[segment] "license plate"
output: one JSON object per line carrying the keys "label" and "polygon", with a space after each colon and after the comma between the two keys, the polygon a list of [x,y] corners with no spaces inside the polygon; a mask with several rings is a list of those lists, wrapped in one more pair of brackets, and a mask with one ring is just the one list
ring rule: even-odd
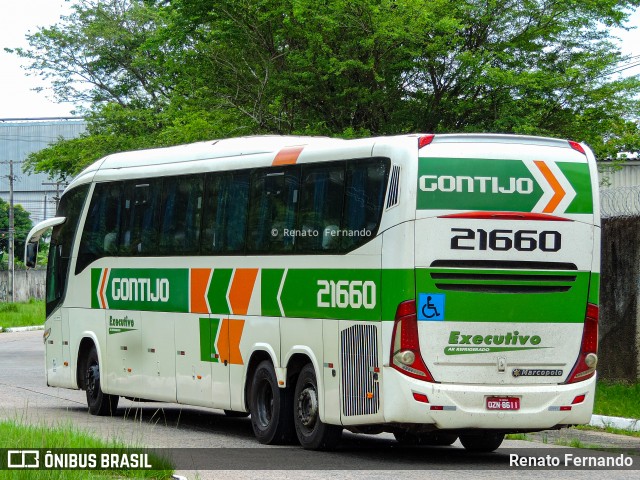
{"label": "license plate", "polygon": [[488,397],[486,401],[486,405],[488,410],[519,410],[520,406],[520,399],[517,397]]}

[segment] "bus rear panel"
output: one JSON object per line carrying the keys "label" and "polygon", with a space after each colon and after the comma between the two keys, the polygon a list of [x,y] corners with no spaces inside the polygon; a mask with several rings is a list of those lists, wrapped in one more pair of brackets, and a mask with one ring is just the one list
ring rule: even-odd
{"label": "bus rear panel", "polygon": [[387,421],[413,423],[418,419],[441,429],[494,429],[504,431],[536,430],[589,422],[593,406],[597,357],[597,333],[600,235],[595,162],[587,147],[568,141],[512,136],[435,135],[426,138],[417,159],[415,238],[415,298],[398,305],[391,340],[390,374],[387,378],[387,390],[403,389],[405,401],[386,401]]}

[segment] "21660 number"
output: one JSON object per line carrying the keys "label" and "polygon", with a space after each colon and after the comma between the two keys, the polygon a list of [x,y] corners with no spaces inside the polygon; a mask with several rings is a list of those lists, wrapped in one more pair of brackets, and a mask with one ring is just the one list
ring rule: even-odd
{"label": "21660 number", "polygon": [[487,232],[483,229],[452,228],[451,233],[460,233],[451,237],[451,249],[462,250],[483,250],[506,251],[513,249],[520,251],[533,251],[538,249],[544,252],[556,252],[561,249],[562,239],[561,234],[556,231],[516,230],[518,231],[498,229]]}

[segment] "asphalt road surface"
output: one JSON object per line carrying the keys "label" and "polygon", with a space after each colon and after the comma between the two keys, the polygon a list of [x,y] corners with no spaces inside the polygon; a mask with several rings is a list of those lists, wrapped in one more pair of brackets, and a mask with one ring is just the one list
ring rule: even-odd
{"label": "asphalt road surface", "polygon": [[[515,451],[536,456],[546,454],[549,445],[534,442],[508,441],[494,454],[470,455],[457,443],[450,447],[403,448],[398,445],[390,434],[372,435],[355,435],[345,431],[340,448],[335,452],[309,452],[293,447],[283,448],[260,445],[254,438],[249,418],[227,418],[222,411],[162,403],[138,403],[121,399],[116,417],[98,417],[88,414],[84,392],[47,387],[44,376],[44,348],[41,331],[0,334],[0,419],[17,419],[26,423],[69,426],[90,432],[108,440],[117,440],[137,446],[177,449],[195,448],[208,450],[194,450],[193,467],[180,466],[176,473],[190,478],[211,479],[277,478],[306,479],[338,478],[423,479],[429,478],[492,479],[501,476],[507,477],[559,479],[590,479],[595,475],[605,475],[604,471],[595,472],[576,470],[534,470],[509,467],[509,455]],[[637,471],[611,470],[606,473],[607,480],[636,478]],[[590,451],[575,449],[589,456]],[[180,456],[185,450],[176,450]],[[202,455],[210,457],[203,462]]]}

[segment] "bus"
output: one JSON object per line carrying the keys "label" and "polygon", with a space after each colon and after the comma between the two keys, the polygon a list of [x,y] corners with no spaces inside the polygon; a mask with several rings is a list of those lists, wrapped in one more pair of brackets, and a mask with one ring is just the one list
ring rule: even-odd
{"label": "bus", "polygon": [[494,451],[507,433],[540,431],[589,422],[593,406],[597,360],[600,224],[595,156],[585,144],[550,138],[495,134],[417,134],[352,140],[313,137],[253,136],[109,155],[85,169],[65,188],[56,215],[31,229],[25,251],[26,263],[33,267],[42,232],[53,227],[47,267],[45,341],[47,385],[85,390],[90,414],[113,415],[121,398],[219,408],[230,416],[249,416],[256,438],[263,444],[299,443],[306,449],[334,448],[345,429],[358,433],[392,433],[401,444],[450,445],[458,439],[470,451]]}

